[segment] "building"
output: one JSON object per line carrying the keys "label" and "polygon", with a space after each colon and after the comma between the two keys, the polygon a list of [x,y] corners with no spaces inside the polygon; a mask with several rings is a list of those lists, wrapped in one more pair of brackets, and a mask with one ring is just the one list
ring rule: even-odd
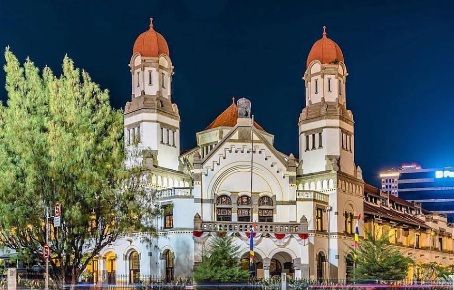
{"label": "building", "polygon": [[[156,193],[156,202],[164,211],[156,221],[159,237],[149,237],[140,233],[122,238],[104,249],[88,268],[94,282],[114,282],[119,277],[133,283],[148,275],[155,275],[167,280],[190,276],[210,244],[210,240],[220,232],[232,236],[241,249],[241,259],[248,260],[248,233],[255,223],[255,243],[254,274],[259,278],[268,278],[285,272],[296,278],[327,279],[347,279],[347,269],[352,266],[349,256],[354,234],[354,224],[359,223],[362,236],[364,228],[374,228],[381,213],[391,214],[379,218],[392,226],[408,229],[405,223],[395,223],[395,219],[402,215],[411,226],[421,226],[418,231],[431,229],[432,224],[419,212],[421,219],[413,217],[410,212],[402,212],[401,204],[411,206],[408,202],[386,195],[387,205],[382,204],[382,192],[375,188],[369,194],[360,169],[355,163],[354,123],[352,111],[348,110],[346,83],[348,72],[341,49],[323,30],[322,37],[314,43],[308,55],[304,75],[306,102],[298,121],[299,157],[281,152],[274,145],[275,136],[260,125],[260,119],[252,117],[251,102],[244,98],[234,101],[204,129],[196,134],[197,146],[183,153],[180,150],[180,113],[172,95],[172,77],[174,69],[169,48],[163,36],[156,31],[151,23],[149,29],[138,36],[134,44],[130,65],[132,90],[131,99],[125,106],[124,129],[128,166],[145,165],[150,173],[150,186]],[[452,249],[452,240],[447,238],[443,250]],[[451,228],[443,226],[447,234],[452,232]],[[391,206],[390,199],[396,204]]]}
{"label": "building", "polygon": [[397,170],[386,171],[381,173],[380,176],[382,179],[382,191],[389,191],[389,188],[383,189],[383,186],[387,186],[389,179],[393,182],[391,194],[396,194],[395,187],[397,184],[397,195],[406,200],[420,203],[425,210],[431,211],[446,215],[449,222],[454,222],[454,168],[436,168],[426,169],[414,163],[412,164],[404,164]]}

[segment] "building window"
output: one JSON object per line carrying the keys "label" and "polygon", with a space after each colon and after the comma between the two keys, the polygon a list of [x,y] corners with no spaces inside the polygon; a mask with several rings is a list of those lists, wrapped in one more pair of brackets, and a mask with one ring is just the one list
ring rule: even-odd
{"label": "building window", "polygon": [[250,209],[251,203],[251,198],[248,196],[242,196],[237,199],[237,204],[239,207],[237,213],[238,217],[238,221],[246,222],[250,222],[251,220],[251,207]]}
{"label": "building window", "polygon": [[312,150],[316,149],[316,148],[315,145],[316,147],[315,143],[316,137],[315,139],[315,134],[312,134]]}
{"label": "building window", "polygon": [[164,128],[161,127],[161,143],[165,142],[164,141]]}
{"label": "building window", "polygon": [[315,94],[318,94],[318,79],[315,79]]}
{"label": "building window", "polygon": [[166,88],[166,84],[165,75],[164,73],[161,73],[162,81],[162,88],[165,89]]}
{"label": "building window", "polygon": [[149,78],[148,77],[149,80],[149,85],[152,85],[152,70],[147,71],[149,72],[149,76],[148,74]]}
{"label": "building window", "polygon": [[439,250],[442,251],[443,251],[443,241],[442,237],[439,237]]}
{"label": "building window", "polygon": [[416,234],[415,239],[415,248],[418,248],[419,250],[420,246],[420,235],[418,234]]}
{"label": "building window", "polygon": [[331,92],[331,78],[328,78],[328,92]]}
{"label": "building window", "polygon": [[323,209],[321,208],[317,208],[316,211],[316,230],[319,231],[323,231]]}
{"label": "building window", "polygon": [[342,85],[341,80],[338,80],[338,83],[339,95],[342,95]]}
{"label": "building window", "polygon": [[131,133],[130,135],[130,129],[127,129],[126,133],[127,135],[127,144],[130,145],[131,143],[131,137],[130,139],[131,135],[130,137]]}
{"label": "building window", "polygon": [[345,221],[345,232],[348,234],[353,234],[353,221],[354,217],[353,213],[345,211],[347,212],[344,213]]}
{"label": "building window", "polygon": [[309,142],[309,136],[310,135],[306,134],[306,151],[309,151],[309,145],[310,147]]}
{"label": "building window", "polygon": [[175,137],[176,131],[172,130],[172,145],[176,147],[175,141]]}
{"label": "building window", "polygon": [[273,202],[272,198],[267,196],[262,196],[264,197],[260,197],[258,202],[259,208],[258,214],[259,218],[259,222],[273,222]]}
{"label": "building window", "polygon": [[322,148],[323,147],[322,144],[322,134],[320,131],[318,134],[319,139],[318,137],[319,141],[318,148]]}
{"label": "building window", "polygon": [[169,137],[170,133],[170,131],[171,130],[167,129],[167,143],[165,144],[169,145],[170,139],[170,135]]}
{"label": "building window", "polygon": [[173,228],[173,205],[171,204],[167,205],[166,205],[163,207],[164,211],[164,228],[167,229]]}
{"label": "building window", "polygon": [[231,198],[226,195],[222,195],[216,198],[216,217],[217,221],[231,221],[232,219]]}
{"label": "building window", "polygon": [[137,72],[137,87],[140,87],[140,72]]}

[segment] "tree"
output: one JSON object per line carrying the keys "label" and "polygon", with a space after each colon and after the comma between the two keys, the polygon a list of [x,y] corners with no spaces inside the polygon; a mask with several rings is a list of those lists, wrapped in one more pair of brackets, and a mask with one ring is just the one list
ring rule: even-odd
{"label": "tree", "polygon": [[51,216],[56,202],[62,205],[62,226],[58,228],[50,227],[51,276],[57,283],[63,280],[73,285],[92,259],[106,246],[114,241],[122,234],[135,230],[153,233],[154,229],[147,221],[155,213],[150,201],[151,193],[147,192],[144,180],[144,172],[140,166],[130,170],[124,167],[123,117],[121,111],[112,109],[109,103],[109,92],[100,88],[90,77],[88,73],[75,67],[71,59],[65,56],[62,66],[62,74],[56,77],[48,66],[41,71],[28,58],[22,66],[12,52],[7,47],[5,54],[6,89],[8,95],[7,106],[0,104],[0,243],[15,250],[21,255],[37,259],[44,263],[42,248],[46,244],[45,209],[49,206]]}
{"label": "tree", "polygon": [[449,281],[450,280],[449,275],[453,273],[451,267],[445,267],[438,264],[434,262],[429,262],[431,263],[426,263],[416,266],[420,269],[419,270],[416,277],[418,280],[427,281],[433,280],[440,279],[447,281]]}
{"label": "tree", "polygon": [[355,264],[355,268],[351,270],[354,273],[351,273],[355,280],[403,280],[407,275],[408,269],[412,261],[410,258],[405,257],[393,246],[389,242],[389,237],[387,234],[383,234],[376,237],[369,233],[366,233],[366,239],[362,240],[357,248],[352,250],[353,257]]}
{"label": "tree", "polygon": [[238,253],[239,255],[239,246],[234,246],[232,237],[220,237],[218,236],[213,239],[210,245],[210,249],[207,255],[203,257],[202,263],[195,268],[194,273],[194,279],[198,282],[215,282],[220,283],[244,281],[248,279],[249,274],[247,270],[244,270],[240,267]]}

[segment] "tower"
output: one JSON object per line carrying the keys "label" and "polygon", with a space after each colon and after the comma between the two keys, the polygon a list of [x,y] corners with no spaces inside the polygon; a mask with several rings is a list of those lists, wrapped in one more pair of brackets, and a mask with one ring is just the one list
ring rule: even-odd
{"label": "tower", "polygon": [[166,41],[162,35],[154,30],[153,23],[151,17],[149,29],[138,36],[134,43],[132,56],[130,61],[131,83],[131,101],[126,104],[124,115],[125,145],[129,154],[128,164],[133,165],[141,162],[144,154],[152,160],[154,166],[177,170],[179,165],[180,143],[180,119],[177,105],[173,103],[171,91],[173,68],[169,53],[169,49]]}
{"label": "tower", "polygon": [[301,163],[302,174],[321,172],[335,168],[350,175],[355,176],[354,153],[354,126],[353,115],[346,105],[346,92],[345,87],[347,72],[342,52],[339,46],[334,41],[327,37],[326,29],[324,26],[322,38],[315,42],[311,49],[307,59],[307,67],[303,78],[305,82],[306,96],[306,105],[301,114],[299,120],[299,154]]}

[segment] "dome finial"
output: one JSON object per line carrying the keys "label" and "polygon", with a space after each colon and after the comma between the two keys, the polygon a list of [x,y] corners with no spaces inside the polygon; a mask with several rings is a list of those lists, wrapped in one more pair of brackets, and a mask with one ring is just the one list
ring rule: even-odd
{"label": "dome finial", "polygon": [[232,103],[235,104],[235,97],[232,97]]}
{"label": "dome finial", "polygon": [[150,23],[149,27],[152,28],[153,28],[153,17],[150,17]]}
{"label": "dome finial", "polygon": [[327,33],[326,32],[326,28],[328,27],[324,26],[323,27],[323,36],[326,37]]}

